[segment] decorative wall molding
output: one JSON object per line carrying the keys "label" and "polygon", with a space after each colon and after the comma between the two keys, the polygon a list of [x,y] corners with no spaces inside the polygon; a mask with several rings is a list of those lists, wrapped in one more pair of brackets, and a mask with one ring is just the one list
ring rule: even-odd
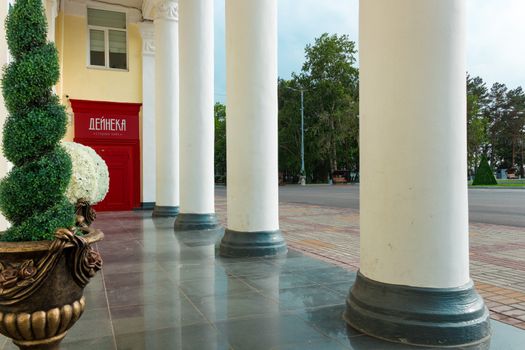
{"label": "decorative wall molding", "polygon": [[143,55],[155,55],[155,35],[154,24],[150,21],[144,22],[140,23],[139,27],[142,39],[142,51]]}
{"label": "decorative wall molding", "polygon": [[142,21],[142,13],[140,8],[125,6],[117,4],[113,4],[102,1],[86,0],[68,0],[64,2],[64,10],[67,15],[82,17],[87,17],[87,7],[120,12],[125,12],[127,16],[127,23],[136,23]]}
{"label": "decorative wall molding", "polygon": [[167,20],[178,21],[178,1],[170,0],[159,0],[156,4],[155,19],[163,19]]}
{"label": "decorative wall molding", "polygon": [[142,7],[142,15],[144,19],[145,20],[154,20],[154,13],[156,2],[156,0],[143,0]]}

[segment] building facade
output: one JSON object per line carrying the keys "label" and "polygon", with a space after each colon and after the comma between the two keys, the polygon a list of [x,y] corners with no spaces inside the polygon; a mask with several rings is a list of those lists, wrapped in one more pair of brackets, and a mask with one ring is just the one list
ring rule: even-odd
{"label": "building facade", "polygon": [[[465,89],[466,53],[466,0],[362,0],[360,6],[361,271],[347,299],[346,322],[362,332],[388,340],[421,345],[459,346],[483,341],[490,337],[489,314],[480,296],[476,293],[469,274],[468,219],[466,171]],[[104,2],[79,0],[47,0],[46,5],[50,40],[54,40],[60,54],[61,78],[55,90],[71,115],[66,139],[91,145],[106,161],[110,169],[110,193],[101,208],[109,210],[129,210],[142,207],[153,208],[153,216],[176,216],[175,229],[216,228],[213,195],[213,0],[109,0]],[[219,252],[230,257],[286,255],[287,248],[279,228],[277,152],[277,0],[226,0],[227,96],[228,224]],[[3,38],[0,45],[2,64],[9,59]],[[446,175],[430,183],[426,180],[446,169]],[[390,172],[377,172],[377,164],[383,164]],[[6,16],[8,3],[2,3],[1,16]],[[9,168],[3,161],[1,172]]]}

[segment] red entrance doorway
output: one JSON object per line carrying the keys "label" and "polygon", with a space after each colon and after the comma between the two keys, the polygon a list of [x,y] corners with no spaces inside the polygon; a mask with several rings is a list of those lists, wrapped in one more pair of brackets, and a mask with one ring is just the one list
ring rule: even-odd
{"label": "red entrance doorway", "polygon": [[91,101],[70,99],[75,117],[75,136],[74,141],[91,147],[104,159],[109,168],[110,180],[109,192],[104,200],[94,207],[99,211],[131,210],[140,206],[140,152],[139,129],[139,113],[141,104]]}

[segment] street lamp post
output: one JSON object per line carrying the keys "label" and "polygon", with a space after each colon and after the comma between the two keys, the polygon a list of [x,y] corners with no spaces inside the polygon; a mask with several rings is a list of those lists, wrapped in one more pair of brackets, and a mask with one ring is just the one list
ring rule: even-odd
{"label": "street lamp post", "polygon": [[304,90],[300,90],[301,94],[301,185],[305,185],[305,172],[304,151]]}
{"label": "street lamp post", "polygon": [[289,89],[295,91],[299,91],[301,95],[301,163],[300,180],[300,184],[305,187],[306,183],[305,165],[304,156],[305,152],[304,151],[304,92],[308,90],[302,89],[294,89],[296,88],[286,87]]}

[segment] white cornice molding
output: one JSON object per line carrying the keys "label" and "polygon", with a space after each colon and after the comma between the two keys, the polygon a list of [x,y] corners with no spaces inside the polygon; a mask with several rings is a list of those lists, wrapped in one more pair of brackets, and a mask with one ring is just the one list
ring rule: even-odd
{"label": "white cornice molding", "polygon": [[65,0],[65,14],[70,15],[81,17],[87,17],[87,7],[120,12],[125,12],[127,16],[127,23],[137,23],[142,21],[142,11],[138,8],[129,7],[116,4],[112,4],[106,3],[100,1],[86,0]]}
{"label": "white cornice molding", "polygon": [[144,0],[142,8],[143,18],[149,20],[162,19],[167,20],[178,21],[178,0]]}
{"label": "white cornice molding", "polygon": [[143,0],[142,7],[143,18],[149,20],[154,20],[154,14],[155,10],[156,0]]}
{"label": "white cornice molding", "polygon": [[146,21],[148,22],[143,22],[139,24],[140,31],[142,39],[142,51],[143,55],[155,55],[155,35],[154,24],[150,21]]}
{"label": "white cornice molding", "polygon": [[174,21],[178,21],[179,17],[178,12],[178,1],[172,0],[159,0],[156,4],[156,8],[155,19],[161,19]]}
{"label": "white cornice molding", "polygon": [[58,15],[59,11],[58,6],[59,8],[58,0],[47,0],[47,6],[51,7],[50,8],[50,9],[51,18],[55,19]]}

